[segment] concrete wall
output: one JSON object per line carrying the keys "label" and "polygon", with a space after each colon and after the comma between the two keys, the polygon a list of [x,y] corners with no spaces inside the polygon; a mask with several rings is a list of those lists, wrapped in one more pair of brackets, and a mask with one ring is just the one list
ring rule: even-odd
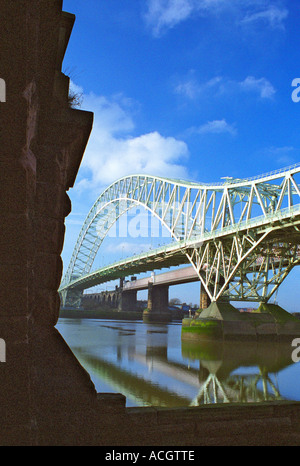
{"label": "concrete wall", "polygon": [[1,410],[0,444],[39,444],[50,441],[60,434],[66,441],[75,435],[71,432],[78,423],[75,412],[80,416],[96,396],[92,383],[54,327],[58,319],[60,303],[57,290],[61,279],[62,269],[61,253],[64,239],[64,221],[71,209],[71,203],[66,191],[73,185],[92,126],[93,114],[71,109],[68,104],[69,79],[61,73],[62,62],[74,22],[74,16],[62,12],[62,2],[58,0],[37,0],[13,2],[9,0],[2,0],[0,4],[1,17],[6,19],[1,22],[1,78],[5,80],[7,89],[6,102],[1,102],[0,203],[1,240],[0,245],[0,337],[6,341],[6,362],[1,364],[0,378],[1,390],[0,400]]}

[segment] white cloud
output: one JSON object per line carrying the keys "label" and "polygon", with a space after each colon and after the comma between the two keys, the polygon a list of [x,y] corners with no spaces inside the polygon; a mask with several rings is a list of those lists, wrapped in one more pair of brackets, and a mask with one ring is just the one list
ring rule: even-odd
{"label": "white cloud", "polygon": [[232,125],[227,123],[225,119],[221,119],[223,120],[216,120],[210,121],[196,129],[195,130],[197,133],[202,134],[209,134],[207,133],[215,134],[228,133],[232,135],[236,135],[236,128]]}
{"label": "white cloud", "polygon": [[228,93],[253,92],[259,95],[260,99],[272,99],[276,92],[276,90],[269,80],[264,77],[260,78],[256,78],[252,76],[248,76],[242,81],[236,81],[218,76],[209,80],[204,83],[199,83],[196,78],[193,76],[184,80],[175,87],[175,93],[180,94],[192,100],[196,99],[202,96],[214,95],[219,97]]}
{"label": "white cloud", "polygon": [[171,137],[165,137],[156,131],[134,136],[135,125],[131,116],[132,102],[120,95],[109,98],[90,94],[83,96],[83,104],[81,108],[94,112],[94,126],[83,159],[78,176],[77,190],[92,189],[99,189],[105,187],[119,178],[131,174],[145,174],[161,176],[172,178],[188,178],[187,170],[184,164],[188,157],[188,149],[186,143]]}
{"label": "white cloud", "polygon": [[175,93],[183,95],[191,99],[197,98],[210,89],[212,89],[223,81],[221,77],[215,77],[204,83],[199,83],[195,77],[188,77],[187,79],[179,83],[175,88]]}
{"label": "white cloud", "polygon": [[145,17],[146,21],[152,28],[153,33],[155,36],[159,36],[163,30],[171,28],[189,17],[194,9],[194,0],[149,0],[148,3],[148,11]]}
{"label": "white cloud", "polygon": [[257,92],[260,96],[262,98],[267,98],[269,99],[273,97],[276,92],[275,88],[273,86],[266,78],[263,78],[257,79],[252,76],[248,76],[245,80],[239,83],[240,86],[242,90],[247,91],[252,91]]}
{"label": "white cloud", "polygon": [[145,18],[146,22],[151,28],[153,35],[157,37],[161,36],[166,31],[174,27],[180,23],[198,14],[203,16],[212,15],[219,15],[225,11],[226,13],[230,12],[237,23],[250,25],[251,24],[262,23],[271,28],[284,28],[284,22],[288,15],[288,10],[282,6],[282,3],[278,0],[277,5],[271,4],[271,0],[175,0],[148,0],[147,4],[148,8]]}
{"label": "white cloud", "polygon": [[191,99],[195,99],[200,93],[201,95],[201,87],[194,79],[190,79],[188,80],[180,83],[176,86],[175,91],[178,95],[179,94],[183,95]]}
{"label": "white cloud", "polygon": [[288,10],[284,8],[280,8],[273,5],[264,10],[246,15],[240,23],[246,24],[263,23],[267,23],[270,27],[274,29],[278,28],[283,29],[284,27],[284,21],[288,15]]}

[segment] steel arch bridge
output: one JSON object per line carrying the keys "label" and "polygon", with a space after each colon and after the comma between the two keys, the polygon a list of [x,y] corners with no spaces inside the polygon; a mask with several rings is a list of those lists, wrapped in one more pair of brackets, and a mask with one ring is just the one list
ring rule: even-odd
{"label": "steel arch bridge", "polygon": [[[131,274],[188,263],[194,267],[202,286],[212,301],[222,300],[267,302],[294,266],[300,263],[300,163],[290,167],[252,178],[242,179],[225,178],[219,183],[205,184],[145,175],[126,176],[111,184],[98,198],[87,215],[79,235],[68,267],[59,290],[63,306],[78,306],[84,289],[102,283]],[[111,228],[120,217],[136,205],[142,206],[158,219],[169,232],[173,240],[171,244],[91,272],[91,268],[99,248]]]}

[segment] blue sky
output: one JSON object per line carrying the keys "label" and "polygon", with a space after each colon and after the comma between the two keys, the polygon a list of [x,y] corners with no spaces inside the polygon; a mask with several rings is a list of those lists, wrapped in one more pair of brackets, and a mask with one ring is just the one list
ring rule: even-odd
{"label": "blue sky", "polygon": [[[67,227],[63,258],[65,269],[69,261],[78,233],[88,211],[95,200],[108,185],[122,176],[138,172],[205,182],[218,181],[224,176],[247,177],[267,172],[299,162],[300,156],[299,116],[300,104],[292,100],[292,81],[299,76],[300,50],[298,45],[300,25],[300,2],[283,0],[73,0],[64,0],[63,9],[77,16],[63,65],[63,71],[70,76],[73,88],[82,94],[82,109],[93,111],[95,116],[94,127],[74,188],[70,192],[73,209],[66,222]],[[294,285],[300,274],[296,269],[282,286],[278,296],[279,302],[291,311],[299,310]],[[98,255],[103,261],[111,259],[112,250],[129,255],[134,251],[126,239],[120,239],[118,243],[104,245]],[[198,285],[182,290],[182,300],[188,299],[193,288],[193,301],[198,302]],[[144,237],[140,243],[146,247],[146,242]]]}

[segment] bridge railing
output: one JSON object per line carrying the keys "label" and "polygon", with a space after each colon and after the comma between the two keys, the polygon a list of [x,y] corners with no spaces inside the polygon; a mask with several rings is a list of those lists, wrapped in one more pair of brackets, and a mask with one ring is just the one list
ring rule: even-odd
{"label": "bridge railing", "polygon": [[254,181],[260,179],[269,178],[267,177],[272,177],[275,175],[279,175],[283,173],[292,171],[299,168],[300,170],[300,163],[296,163],[287,167],[275,170],[272,171],[261,175],[258,175],[251,177],[243,179],[242,181],[246,181],[246,182],[250,181]]}
{"label": "bridge railing", "polygon": [[220,233],[223,234],[235,232],[246,229],[256,227],[254,226],[262,225],[281,219],[289,218],[297,213],[300,213],[300,204],[291,207],[287,207],[277,211],[278,212],[273,212],[266,215],[262,215],[249,220],[241,221],[231,225],[227,226],[208,232],[204,233],[200,238],[204,240],[214,238],[220,235]]}
{"label": "bridge railing", "polygon": [[[265,181],[265,179],[275,177],[273,176],[278,175],[296,170],[296,171],[300,170],[300,162],[295,164],[282,168],[265,173],[264,174],[256,175],[252,177],[242,178],[224,177],[224,179],[228,181],[209,182],[209,183],[205,182],[193,183],[194,187],[199,187],[203,186],[212,188],[215,186],[234,185],[240,183],[247,183],[253,181],[260,180]],[[187,182],[180,180],[177,181],[187,184]],[[176,181],[178,180],[173,180]]]}

